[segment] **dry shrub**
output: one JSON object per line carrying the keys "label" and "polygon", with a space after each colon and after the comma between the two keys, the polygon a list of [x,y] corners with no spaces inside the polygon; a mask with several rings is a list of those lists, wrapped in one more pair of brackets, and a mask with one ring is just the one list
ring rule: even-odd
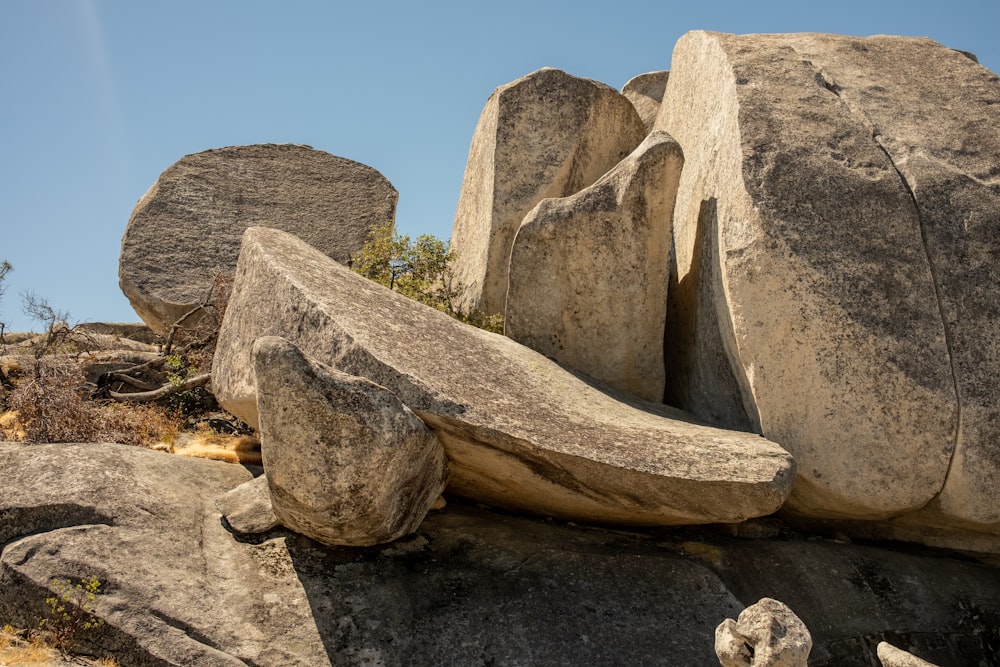
{"label": "dry shrub", "polygon": [[42,667],[60,664],[91,665],[98,667],[119,667],[119,663],[114,657],[94,658],[78,656],[74,658],[64,655],[41,633],[15,628],[10,625],[4,625],[0,630],[0,667],[7,665],[20,666],[36,665]]}
{"label": "dry shrub", "polygon": [[27,440],[37,442],[84,442],[93,441],[98,431],[96,415],[92,405],[87,403],[82,395],[83,382],[73,365],[59,360],[49,360],[37,366],[37,373],[20,379],[8,399],[8,407],[17,413],[21,428],[25,432]]}
{"label": "dry shrub", "polygon": [[179,419],[167,409],[156,405],[135,406],[91,401],[86,398],[87,386],[78,366],[70,362],[56,358],[47,358],[38,367],[38,373],[19,380],[8,398],[8,407],[17,413],[17,420],[25,440],[33,442],[115,442],[134,445],[150,445],[160,440],[171,439],[180,428]]}
{"label": "dry shrub", "polygon": [[181,429],[181,418],[173,411],[162,406],[153,404],[139,405],[130,405],[118,403],[95,404],[102,425],[100,441],[111,442],[140,446],[150,446],[159,442],[171,443]]}

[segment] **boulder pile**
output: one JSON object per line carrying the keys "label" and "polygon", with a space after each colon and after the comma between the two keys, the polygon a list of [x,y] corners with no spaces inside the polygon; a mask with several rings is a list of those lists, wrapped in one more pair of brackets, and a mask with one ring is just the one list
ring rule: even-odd
{"label": "boulder pile", "polygon": [[[672,525],[739,521],[774,512],[787,496],[794,474],[790,455],[762,436],[708,427],[681,411],[606,390],[509,338],[479,330],[365,279],[286,232],[253,227],[245,233],[233,291],[219,337],[213,369],[213,390],[220,403],[249,424],[260,425],[265,466],[313,468],[316,472],[288,477],[301,493],[340,473],[335,458],[347,461],[350,437],[328,454],[315,444],[321,433],[306,437],[268,426],[278,421],[301,420],[300,431],[323,422],[312,408],[293,407],[303,389],[290,390],[289,370],[254,356],[254,343],[267,336],[284,338],[309,357],[337,372],[335,378],[385,392],[399,399],[392,412],[408,409],[435,432],[448,458],[450,492],[501,507],[572,520],[637,525]],[[396,467],[415,463],[402,456],[368,471],[373,483],[394,480]],[[437,474],[414,477],[434,489],[412,489],[417,496],[428,497],[440,491]],[[330,417],[329,439],[346,433],[342,419]],[[353,446],[370,447],[367,435]],[[279,464],[279,455],[299,462]]]}
{"label": "boulder pile", "polygon": [[[136,206],[122,242],[120,285],[148,327],[163,334],[198,310],[218,273],[234,274],[212,366],[211,390],[222,406],[258,430],[263,466],[246,469],[108,445],[0,445],[0,613],[28,618],[33,600],[69,568],[96,573],[111,592],[94,604],[113,629],[107,640],[139,664],[690,664],[757,665],[990,664],[1000,637],[1000,326],[1000,79],[967,55],[922,38],[723,34],[695,30],[676,43],[671,70],[640,75],[618,90],[547,67],[497,89],[487,102],[473,136],[452,234],[461,309],[505,316],[504,336],[480,330],[362,277],[345,265],[375,227],[393,219],[397,191],[373,168],[302,146],[236,146],[187,156],[166,171]],[[885,539],[973,552],[978,564],[910,544],[905,552],[885,549]],[[850,544],[856,538],[883,540],[881,547]]]}
{"label": "boulder pile", "polygon": [[[796,480],[782,511],[789,518],[869,537],[887,537],[983,551],[1000,551],[1000,509],[995,490],[1000,479],[1000,384],[1000,263],[1000,184],[995,175],[1000,159],[1000,80],[967,55],[922,38],[818,35],[732,35],[695,31],[678,41],[664,91],[638,96],[641,80],[630,82],[627,95],[648,116],[651,100],[659,97],[649,136],[678,146],[674,165],[652,176],[645,191],[625,189],[623,175],[637,166],[643,148],[575,194],[540,201],[521,218],[510,246],[492,248],[483,281],[506,289],[507,335],[578,371],[646,398],[657,398],[662,372],[664,401],[719,427],[762,434],[795,456]],[[453,241],[460,257],[476,255],[465,231],[470,219],[460,207]],[[489,173],[502,160],[476,150],[477,133],[467,173]],[[545,116],[546,97],[536,95],[537,115]],[[658,240],[669,233],[669,250]]]}
{"label": "boulder pile", "polygon": [[[487,102],[473,136],[452,235],[462,308],[505,314],[505,338],[487,335],[367,282],[340,265],[375,225],[393,217],[395,190],[376,170],[302,146],[239,146],[188,156],[169,169],[137,206],[122,242],[122,285],[145,320],[161,331],[197,301],[206,277],[223,264],[237,276],[214,363],[213,388],[222,405],[262,431],[276,513],[317,539],[331,541],[341,519],[329,519],[334,487],[370,489],[383,511],[364,520],[374,533],[343,538],[358,545],[400,536],[388,525],[415,527],[442,488],[477,501],[546,516],[613,524],[662,525],[732,522],[780,511],[787,520],[863,536],[903,539],[934,545],[1000,553],[1000,426],[1000,182],[1000,80],[968,56],[924,38],[806,34],[743,36],[694,31],[676,43],[672,70],[640,75],[618,90],[547,67],[497,89]],[[341,414],[307,438],[298,433],[283,398],[307,391],[290,378],[321,366],[324,388],[301,414],[355,401],[364,387],[387,421],[352,432]],[[404,415],[427,442],[411,451],[402,432],[383,435],[412,453],[365,460],[375,451],[355,446]],[[255,372],[255,340],[282,337],[300,370]],[[156,238],[185,256],[149,267]],[[354,469],[337,483],[322,471]],[[371,488],[361,479],[386,472]]]}

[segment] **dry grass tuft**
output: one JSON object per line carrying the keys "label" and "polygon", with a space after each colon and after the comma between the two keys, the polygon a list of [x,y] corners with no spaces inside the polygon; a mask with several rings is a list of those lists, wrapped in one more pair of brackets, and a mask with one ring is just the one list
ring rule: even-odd
{"label": "dry grass tuft", "polygon": [[72,665],[86,665],[94,667],[119,667],[119,663],[114,657],[88,658],[80,656],[73,656],[61,652],[46,640],[45,636],[37,632],[16,629],[10,625],[4,625],[0,630],[0,667],[22,667],[35,666],[44,667],[63,664]]}
{"label": "dry grass tuft", "polygon": [[26,434],[20,425],[17,413],[13,410],[9,410],[0,414],[0,440],[22,441],[26,439]]}
{"label": "dry grass tuft", "polygon": [[261,465],[262,461],[259,441],[256,437],[243,435],[237,436],[219,434],[209,430],[199,430],[192,436],[188,438],[182,438],[171,451],[176,455],[245,464]]}
{"label": "dry grass tuft", "polygon": [[26,631],[16,629],[9,625],[5,625],[0,631],[0,665],[6,666],[35,665],[47,665],[60,662],[60,654],[55,648],[45,643],[43,639],[37,635],[32,636]]}

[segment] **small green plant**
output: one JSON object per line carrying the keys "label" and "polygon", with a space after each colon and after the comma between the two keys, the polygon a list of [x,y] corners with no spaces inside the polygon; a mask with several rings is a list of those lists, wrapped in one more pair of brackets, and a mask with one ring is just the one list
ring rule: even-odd
{"label": "small green plant", "polygon": [[188,415],[196,413],[205,408],[208,401],[209,396],[202,386],[189,389],[185,389],[185,382],[196,376],[198,369],[190,365],[184,357],[177,353],[172,353],[167,356],[164,368],[166,375],[167,382],[178,391],[165,398],[169,407],[182,415]]}
{"label": "small green plant", "polygon": [[503,333],[503,317],[499,315],[490,316],[478,311],[465,312],[457,307],[456,302],[464,288],[454,276],[453,265],[456,257],[448,242],[428,234],[420,235],[415,241],[395,231],[393,221],[388,221],[373,228],[366,243],[351,260],[351,268],[363,276],[409,298],[441,311],[468,324],[497,333]]}
{"label": "small green plant", "polygon": [[52,644],[63,653],[68,653],[83,634],[104,626],[104,620],[94,614],[93,602],[101,592],[101,582],[95,577],[87,577],[74,584],[71,579],[55,579],[50,583],[57,594],[46,598],[47,616],[39,621],[39,629],[51,638]]}

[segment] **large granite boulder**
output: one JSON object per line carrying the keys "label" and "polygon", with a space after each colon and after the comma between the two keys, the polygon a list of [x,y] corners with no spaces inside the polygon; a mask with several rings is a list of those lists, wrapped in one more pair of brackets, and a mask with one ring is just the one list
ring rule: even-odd
{"label": "large granite boulder", "polygon": [[390,391],[363,378],[348,375],[309,360],[292,343],[278,337],[263,337],[254,342],[252,357],[256,381],[261,447],[273,509],[279,523],[327,545],[369,546],[394,540],[415,530],[445,488],[446,468],[443,447],[432,431]]}
{"label": "large granite boulder", "polygon": [[[698,31],[685,35],[676,45],[667,93],[655,126],[674,135],[686,152],[674,222],[675,268],[670,313],[704,309],[693,347],[667,345],[685,357],[667,361],[686,372],[668,374],[680,384],[667,391],[695,413],[731,426],[748,425],[791,450],[799,473],[787,508],[809,516],[871,519],[892,517],[922,508],[952,522],[995,534],[1000,523],[995,491],[1000,472],[1000,301],[997,290],[1000,274],[1000,184],[995,178],[1000,156],[1000,79],[962,54],[925,39],[893,37],[852,38],[823,35],[728,35]],[[712,416],[703,408],[715,402],[726,407]]]}
{"label": "large granite boulder", "polygon": [[251,228],[245,234],[230,304],[223,323],[213,366],[213,391],[222,405],[251,424],[258,424],[257,387],[250,350],[257,338],[272,335],[287,338],[309,356],[340,371],[370,380],[390,391],[437,433],[449,458],[451,491],[499,506],[572,519],[614,523],[663,525],[734,521],[775,511],[783,502],[793,475],[793,460],[784,450],[759,436],[705,427],[677,409],[610,394],[511,339],[471,327],[359,276],[293,236],[273,229]]}
{"label": "large granite boulder", "polygon": [[588,188],[566,198],[542,200],[524,219],[512,244],[505,316],[505,335],[583,373],[651,401],[663,401],[664,388],[663,334],[665,325],[672,214],[683,161],[681,147],[665,132],[654,132],[634,152]]}
{"label": "large granite boulder", "polygon": [[621,93],[632,103],[648,131],[652,130],[653,125],[658,114],[669,78],[669,71],[655,71],[638,75],[629,80],[623,87]]}
{"label": "large granite boulder", "polygon": [[575,77],[554,68],[544,68],[495,90],[485,105],[474,133],[454,223],[452,246],[457,254],[454,273],[465,289],[460,303],[467,309],[478,309],[490,314],[503,314],[511,244],[523,217],[543,198],[568,196],[591,184],[633,150],[646,134],[644,125],[629,100],[613,88],[591,80]]}
{"label": "large granite boulder", "polygon": [[121,289],[145,323],[161,334],[207,296],[215,274],[230,274],[235,266],[242,232],[249,226],[275,227],[299,236],[335,260],[344,262],[364,244],[372,227],[394,219],[397,193],[388,180],[373,168],[302,145],[271,145],[232,146],[188,155],[167,169],[135,206],[122,240],[119,274]]}
{"label": "large granite boulder", "polygon": [[939,665],[992,664],[1000,637],[1000,573],[994,568],[937,553],[924,555],[785,534],[775,539],[738,539],[709,528],[650,532],[584,528],[490,512],[454,498],[444,511],[430,513],[415,535],[375,548],[330,548],[281,529],[249,538],[230,535],[212,500],[252,477],[250,472],[233,464],[176,457],[135,447],[106,444],[26,445],[0,442],[0,622],[34,628],[55,578],[96,576],[104,585],[92,606],[107,623],[93,638],[95,651],[113,653],[122,665],[257,665],[261,666],[515,664],[640,664],[713,665],[714,627],[764,596],[783,600],[812,631],[812,667],[871,667],[879,643],[887,640]]}

